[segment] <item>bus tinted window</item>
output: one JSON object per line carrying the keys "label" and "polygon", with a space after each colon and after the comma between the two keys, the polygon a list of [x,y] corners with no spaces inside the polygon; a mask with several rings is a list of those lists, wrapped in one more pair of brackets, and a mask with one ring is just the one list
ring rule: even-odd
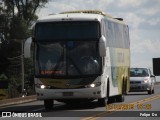
{"label": "bus tinted window", "polygon": [[100,38],[100,36],[99,23],[97,22],[92,21],[88,22],[81,22],[74,21],[70,22],[55,22],[39,23],[36,26],[36,39],[40,40],[49,39],[81,39],[96,39]]}
{"label": "bus tinted window", "polygon": [[107,39],[108,37],[107,42],[110,47],[125,48],[129,48],[129,42],[128,38],[129,40],[128,30],[127,26],[123,25],[110,21],[106,21],[105,25],[106,24],[107,37]]}

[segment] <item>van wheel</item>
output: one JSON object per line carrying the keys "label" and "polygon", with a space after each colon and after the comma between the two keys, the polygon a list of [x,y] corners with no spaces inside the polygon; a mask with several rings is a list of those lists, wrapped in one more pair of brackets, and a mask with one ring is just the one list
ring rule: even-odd
{"label": "van wheel", "polygon": [[44,100],[44,106],[46,110],[50,110],[53,109],[54,101],[51,99],[46,99],[48,100]]}

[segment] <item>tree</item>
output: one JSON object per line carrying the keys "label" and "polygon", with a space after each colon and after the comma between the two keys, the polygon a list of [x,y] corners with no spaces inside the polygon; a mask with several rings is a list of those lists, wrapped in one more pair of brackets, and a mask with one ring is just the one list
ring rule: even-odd
{"label": "tree", "polygon": [[30,28],[35,20],[38,18],[36,14],[36,11],[44,6],[48,1],[49,0],[2,0],[4,3],[5,7],[4,11],[8,19],[9,24],[10,22],[9,31],[10,39],[22,39],[27,38],[30,34],[29,35]]}
{"label": "tree", "polygon": [[[1,0],[2,2],[0,5],[0,57],[0,71],[1,73],[5,73],[10,80],[12,80],[10,87],[10,89],[12,89],[16,87],[18,87],[22,84],[20,84],[21,78],[19,73],[21,73],[21,46],[21,41],[31,36],[31,27],[33,24],[37,19],[36,11],[42,8],[49,1],[47,0]],[[25,78],[30,79],[34,78],[33,77],[32,71],[31,67],[24,68],[28,73],[25,74]],[[32,61],[30,58],[27,63],[25,59],[25,66],[32,66]],[[31,83],[28,81],[26,81],[26,83]]]}

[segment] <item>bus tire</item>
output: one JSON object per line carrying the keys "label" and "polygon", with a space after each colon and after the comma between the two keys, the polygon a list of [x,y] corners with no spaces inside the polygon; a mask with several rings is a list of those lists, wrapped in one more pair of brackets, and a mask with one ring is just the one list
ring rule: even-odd
{"label": "bus tire", "polygon": [[44,106],[46,110],[50,110],[53,109],[54,101],[51,99],[46,99],[48,100],[44,100]]}
{"label": "bus tire", "polygon": [[107,86],[107,94],[105,98],[102,98],[98,99],[98,104],[103,107],[105,107],[109,102],[109,81],[108,79]]}
{"label": "bus tire", "polygon": [[[116,100],[117,102],[124,102],[125,99],[125,87],[123,83],[123,86],[122,86],[122,94],[121,95],[119,95],[116,97]],[[123,82],[124,83],[124,82]]]}
{"label": "bus tire", "polygon": [[148,90],[148,94],[151,95],[152,94],[152,90]]}
{"label": "bus tire", "polygon": [[107,105],[108,101],[108,99],[106,98],[101,98],[97,100],[99,101],[98,102],[99,106],[104,107]]}
{"label": "bus tire", "polygon": [[152,94],[156,93],[155,92],[153,87]]}
{"label": "bus tire", "polygon": [[129,94],[128,93],[127,87],[128,87],[127,83],[127,79],[126,77],[125,88],[125,95]]}
{"label": "bus tire", "polygon": [[117,97],[117,102],[124,102],[125,96],[126,95],[122,94],[118,96]]}

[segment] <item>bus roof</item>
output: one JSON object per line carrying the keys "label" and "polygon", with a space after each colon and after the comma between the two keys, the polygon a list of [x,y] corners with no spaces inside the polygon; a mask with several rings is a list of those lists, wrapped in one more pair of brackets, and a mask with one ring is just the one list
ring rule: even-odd
{"label": "bus roof", "polygon": [[122,18],[115,18],[109,14],[106,13],[98,10],[79,10],[81,11],[76,10],[78,11],[72,11],[62,12],[58,14],[52,14],[48,16],[38,19],[37,23],[38,22],[44,22],[59,21],[101,21],[101,19],[106,18],[110,19],[110,20],[118,22],[122,24],[124,24],[124,22]]}
{"label": "bus roof", "polygon": [[70,21],[68,20],[72,21],[81,20],[79,21],[83,20],[81,21],[86,20],[92,20],[90,21],[94,20],[98,20],[102,18],[103,16],[102,15],[92,14],[86,14],[75,13],[71,14],[61,14],[51,15],[38,19],[39,22],[43,22],[56,21]]}
{"label": "bus roof", "polygon": [[76,11],[69,11],[59,13],[61,14],[66,14],[79,13],[92,14],[97,14],[105,16],[112,18],[114,17],[109,14],[99,10],[78,10]]}

